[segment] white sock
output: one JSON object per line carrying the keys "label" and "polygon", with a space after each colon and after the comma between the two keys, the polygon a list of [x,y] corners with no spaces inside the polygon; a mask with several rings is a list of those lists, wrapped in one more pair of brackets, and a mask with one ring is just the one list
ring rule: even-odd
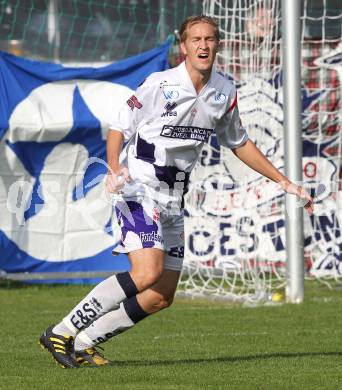
{"label": "white sock", "polygon": [[91,339],[86,335],[84,331],[80,331],[82,332],[78,333],[75,339],[74,347],[75,351],[82,351],[93,346],[93,343]]}
{"label": "white sock", "polygon": [[131,328],[137,323],[147,317],[150,313],[145,312],[139,303],[135,295],[120,304],[120,308],[114,311],[111,311],[95,321],[88,327],[79,333],[80,341],[76,336],[75,345],[75,349],[80,350],[95,346],[106,341],[111,338]]}
{"label": "white sock", "polygon": [[77,329],[68,321],[64,322],[64,320],[59,323],[52,329],[53,333],[64,336],[71,336],[75,337],[77,333]]}
{"label": "white sock", "polygon": [[128,272],[111,276],[96,286],[90,292],[62,321],[53,328],[54,333],[58,334],[75,336],[80,331],[105,314],[118,308],[120,303],[121,302],[128,297],[134,295],[138,292]]}
{"label": "white sock", "polygon": [[135,325],[128,315],[122,302],[119,309],[109,312],[104,315],[96,320],[92,324],[77,335],[75,341],[75,350],[82,350],[91,347],[95,346],[106,341],[110,338],[119,334],[129,329]]}

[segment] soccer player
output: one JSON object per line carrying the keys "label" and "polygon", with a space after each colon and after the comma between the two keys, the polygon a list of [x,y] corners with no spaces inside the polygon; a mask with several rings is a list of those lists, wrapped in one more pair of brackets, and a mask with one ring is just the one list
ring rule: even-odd
{"label": "soccer player", "polygon": [[[117,118],[111,125],[107,141],[107,158],[110,169],[107,178],[107,191],[113,195],[117,217],[121,230],[121,241],[114,251],[128,254],[131,265],[131,271],[111,276],[99,284],[57,325],[49,327],[40,338],[40,342],[62,367],[78,367],[84,364],[101,365],[110,363],[95,347],[138,323],[146,317],[171,305],[176,289],[183,261],[183,216],[182,201],[190,173],[195,164],[203,146],[214,131],[221,145],[232,149],[236,156],[253,169],[281,185],[284,191],[297,195],[306,202],[305,209],[313,213],[313,200],[306,191],[291,182],[272,165],[249,138],[240,121],[235,86],[212,69],[218,48],[219,38],[218,26],[214,20],[203,15],[187,18],[180,29],[181,48],[186,60],[175,68],[150,75],[122,108]],[[122,146],[124,141],[128,141],[123,151]]]}

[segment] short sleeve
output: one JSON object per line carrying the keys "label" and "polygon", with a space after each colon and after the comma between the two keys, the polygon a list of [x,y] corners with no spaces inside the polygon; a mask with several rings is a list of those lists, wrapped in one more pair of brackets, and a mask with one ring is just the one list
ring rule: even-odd
{"label": "short sleeve", "polygon": [[242,125],[238,108],[237,99],[237,94],[236,89],[234,86],[230,95],[229,104],[227,110],[223,116],[218,122],[215,129],[217,137],[218,143],[223,146],[233,149],[237,148],[245,143],[248,139],[248,135],[245,128]]}
{"label": "short sleeve", "polygon": [[139,125],[148,120],[148,116],[151,112],[151,103],[153,100],[153,85],[148,79],[143,84],[138,87],[134,94],[125,102],[123,106],[116,111],[114,117],[109,126],[109,130],[115,130],[123,133],[125,141],[129,140],[136,132]]}

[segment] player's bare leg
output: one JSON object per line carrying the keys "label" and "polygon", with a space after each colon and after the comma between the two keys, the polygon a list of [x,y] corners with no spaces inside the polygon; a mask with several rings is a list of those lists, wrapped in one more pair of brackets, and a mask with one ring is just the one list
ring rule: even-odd
{"label": "player's bare leg", "polygon": [[180,275],[180,271],[164,270],[161,277],[154,285],[121,304],[119,309],[108,313],[92,323],[90,326],[77,335],[75,346],[76,351],[76,355],[80,364],[88,363],[98,365],[108,364],[109,360],[98,359],[99,364],[92,357],[95,346],[106,341],[115,336],[131,328],[138,322],[150,315],[168,307],[172,304]]}
{"label": "player's bare leg", "polygon": [[162,274],[164,254],[163,250],[152,248],[145,248],[130,253],[129,257],[131,264],[131,271],[117,274],[112,276],[95,286],[84,299],[72,309],[70,313],[63,319],[63,321],[54,328],[54,332],[74,336],[80,331],[89,325],[98,318],[108,312],[118,308],[121,302],[135,296],[140,292],[153,285]]}
{"label": "player's bare leg", "polygon": [[[177,285],[180,273],[179,271],[162,270],[164,251],[158,250],[142,249],[130,253],[129,258],[132,265],[132,276],[140,287],[144,279],[145,272],[141,260],[145,260],[146,266],[146,280],[153,281],[152,286],[148,289],[133,296],[121,303],[119,308],[103,315],[87,327],[85,331],[81,332],[77,338],[76,348],[78,349],[103,342],[129,328],[147,316],[171,304]],[[161,267],[156,270],[153,265],[160,263]],[[146,260],[144,256],[149,257],[154,257]],[[80,344],[83,340],[84,345]]]}
{"label": "player's bare leg", "polygon": [[131,264],[131,269],[130,273],[131,277],[135,284],[139,292],[141,292],[155,284],[161,276],[163,271],[164,259],[164,251],[154,248],[145,248],[130,252],[128,256]]}
{"label": "player's bare leg", "polygon": [[[109,312],[116,310],[123,323],[122,327],[125,327],[124,323],[128,321],[128,327],[148,315],[140,306],[135,296],[140,292],[153,285],[161,276],[163,269],[164,253],[161,249],[147,248],[132,252],[129,257],[131,262],[132,268],[131,272],[126,272],[111,276],[99,284],[59,323],[51,328],[52,338],[62,337],[72,340],[80,331],[88,326],[94,321]],[[56,343],[50,343],[52,347],[48,349],[55,359],[63,352],[63,361],[66,351],[60,352]],[[71,347],[67,351],[70,362],[73,362],[73,352]],[[125,301],[125,305],[120,305],[121,301]],[[99,354],[98,361],[101,360]]]}
{"label": "player's bare leg", "polygon": [[137,300],[142,308],[149,314],[155,313],[165,308],[167,308],[172,304],[177,287],[180,275],[180,271],[164,270],[162,275],[160,279],[151,287],[142,292],[137,295]]}

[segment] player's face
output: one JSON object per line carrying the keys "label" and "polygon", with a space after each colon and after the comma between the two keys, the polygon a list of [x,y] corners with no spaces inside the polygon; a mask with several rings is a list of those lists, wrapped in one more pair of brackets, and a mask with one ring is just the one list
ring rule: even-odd
{"label": "player's face", "polygon": [[218,41],[215,36],[215,30],[213,26],[207,23],[202,22],[192,25],[186,29],[186,40],[180,44],[183,53],[186,57],[187,64],[200,73],[206,73],[211,71],[216,55],[218,48]]}

